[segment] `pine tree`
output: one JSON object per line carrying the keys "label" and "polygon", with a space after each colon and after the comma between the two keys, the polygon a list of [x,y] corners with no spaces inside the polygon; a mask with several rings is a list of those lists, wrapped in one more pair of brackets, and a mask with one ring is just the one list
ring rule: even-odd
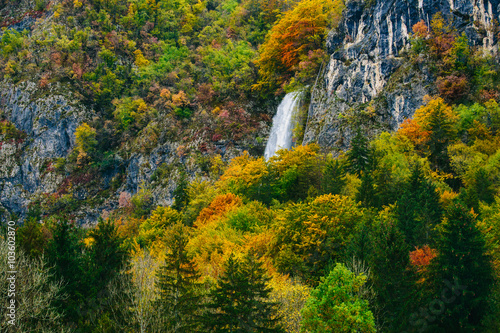
{"label": "pine tree", "polygon": [[189,184],[188,177],[187,173],[183,170],[180,173],[179,180],[173,194],[175,199],[174,203],[171,208],[177,209],[175,210],[181,211],[187,206],[189,199],[188,192],[187,194],[187,189]]}
{"label": "pine tree", "polygon": [[488,300],[493,281],[493,273],[490,259],[486,252],[486,247],[484,237],[477,227],[475,216],[460,204],[455,204],[449,208],[446,214],[437,248],[439,256],[431,262],[431,274],[433,282],[435,296],[443,303],[443,313],[437,320],[439,326],[447,332],[467,332],[477,330],[480,326],[482,320],[488,309]]}
{"label": "pine tree", "polygon": [[374,187],[374,180],[370,171],[361,172],[361,185],[356,195],[356,201],[361,202],[363,206],[367,208],[374,207],[378,207],[378,197]]}
{"label": "pine tree", "polygon": [[384,325],[389,332],[403,331],[408,322],[407,317],[411,312],[412,300],[413,302],[412,290],[414,290],[413,277],[408,269],[410,247],[406,242],[403,234],[393,221],[382,221],[372,236],[373,248],[369,264],[372,270],[373,276],[373,287],[376,294],[375,305],[379,324],[384,323]]}
{"label": "pine tree", "polygon": [[66,220],[62,220],[57,223],[53,231],[53,238],[48,244],[45,258],[51,270],[51,278],[53,282],[58,282],[62,280],[64,282],[61,292],[66,297],[57,303],[57,306],[64,311],[65,317],[70,321],[77,319],[79,315],[80,306],[82,301],[82,295],[88,287],[82,281],[83,272],[82,267],[83,260],[82,247],[77,232],[76,228]]}
{"label": "pine tree", "polygon": [[397,203],[397,210],[398,226],[404,234],[409,245],[413,246],[429,244],[432,238],[432,229],[440,222],[442,211],[439,202],[439,196],[434,185],[430,181],[426,179],[419,163],[415,163],[412,168],[410,178],[404,189],[403,193]]}
{"label": "pine tree", "polygon": [[209,306],[215,311],[206,316],[206,327],[209,332],[270,332],[283,332],[278,322],[275,311],[276,304],[268,301],[270,290],[267,286],[269,279],[265,275],[264,270],[254,258],[250,256],[245,257],[242,261],[236,260],[232,255],[225,264],[225,273],[220,279],[216,288],[212,291],[211,295],[212,301]]}
{"label": "pine tree", "polygon": [[326,162],[325,171],[324,169],[323,178],[321,183],[323,192],[325,194],[341,194],[342,190],[346,183],[345,172],[343,165],[339,161],[338,159],[333,160],[331,159]]}
{"label": "pine tree", "polygon": [[160,291],[159,306],[161,312],[164,329],[168,332],[197,332],[200,328],[200,314],[203,310],[202,298],[200,293],[198,280],[200,276],[197,271],[193,263],[188,256],[186,248],[189,239],[187,227],[181,223],[177,223],[171,229],[166,241],[167,251],[165,259],[165,264],[159,269],[157,285]]}
{"label": "pine tree", "polygon": [[358,128],[355,136],[352,140],[350,150],[346,153],[348,162],[349,170],[350,171],[358,175],[360,175],[362,171],[366,171],[372,163],[373,154],[370,148],[368,139],[363,135],[360,128]]}

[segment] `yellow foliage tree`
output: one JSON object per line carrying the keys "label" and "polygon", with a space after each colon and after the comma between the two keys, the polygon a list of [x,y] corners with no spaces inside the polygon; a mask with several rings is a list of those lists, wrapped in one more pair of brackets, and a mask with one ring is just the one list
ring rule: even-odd
{"label": "yellow foliage tree", "polygon": [[138,49],[134,51],[135,59],[135,65],[139,67],[141,67],[149,65],[149,60],[146,59],[143,54],[141,50]]}
{"label": "yellow foliage tree", "polygon": [[76,149],[78,153],[78,164],[82,163],[89,158],[94,151],[97,145],[96,134],[96,130],[88,125],[87,123],[83,123],[79,126],[78,126],[75,132],[76,144]]}
{"label": "yellow foliage tree", "polygon": [[250,196],[254,193],[251,192],[259,191],[259,186],[264,178],[268,175],[267,167],[263,157],[258,158],[250,157],[246,151],[240,156],[232,159],[228,167],[218,181],[217,186],[221,189],[235,193],[239,193]]}
{"label": "yellow foliage tree", "polygon": [[339,259],[342,250],[346,245],[355,228],[362,220],[363,212],[355,201],[345,196],[328,194],[317,197],[313,202],[292,204],[285,208],[276,223],[276,240],[274,245],[275,259],[275,264],[282,272],[300,276],[308,282],[317,282],[325,273],[324,269],[329,262]]}
{"label": "yellow foliage tree", "polygon": [[314,193],[318,191],[320,187],[321,171],[322,167],[318,152],[320,148],[316,143],[303,146],[298,146],[291,150],[279,150],[276,155],[270,158],[270,170],[274,178],[278,180],[277,188],[283,201],[305,199],[310,192]]}
{"label": "yellow foliage tree", "polygon": [[281,319],[281,323],[286,332],[296,333],[300,333],[301,324],[302,318],[301,311],[310,295],[312,288],[288,277],[279,275],[275,277],[270,281],[269,286],[271,287],[270,300],[272,302],[279,303],[277,314]]}
{"label": "yellow foliage tree", "polygon": [[177,223],[182,221],[182,216],[179,212],[172,208],[168,207],[163,207],[159,206],[157,209],[152,212],[151,216],[140,225],[138,238],[140,243],[149,247],[153,242],[160,241],[165,234],[169,227]]}

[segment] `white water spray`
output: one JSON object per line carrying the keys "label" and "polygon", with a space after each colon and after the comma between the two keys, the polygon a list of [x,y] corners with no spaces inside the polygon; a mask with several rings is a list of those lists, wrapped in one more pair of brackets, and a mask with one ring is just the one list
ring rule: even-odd
{"label": "white water spray", "polygon": [[266,160],[275,155],[276,151],[283,149],[290,149],[292,145],[293,128],[292,119],[293,114],[299,109],[300,105],[301,94],[298,92],[293,92],[287,94],[282,101],[279,106],[276,114],[273,118],[273,123],[268,142],[266,146],[264,156]]}

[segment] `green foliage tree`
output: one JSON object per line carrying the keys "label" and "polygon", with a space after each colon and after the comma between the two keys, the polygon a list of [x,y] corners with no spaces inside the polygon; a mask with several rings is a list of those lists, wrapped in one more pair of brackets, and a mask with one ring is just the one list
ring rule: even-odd
{"label": "green foliage tree", "polygon": [[406,243],[404,235],[397,226],[393,218],[391,216],[382,218],[371,238],[372,242],[372,251],[368,263],[371,269],[373,275],[372,280],[372,285],[376,295],[375,302],[375,313],[377,317],[377,323],[384,325],[388,331],[393,332],[403,331],[406,327],[413,303],[415,301],[413,276],[408,269],[409,265],[409,258],[410,246]]}
{"label": "green foliage tree", "polygon": [[183,170],[180,171],[179,180],[176,188],[174,191],[174,203],[171,208],[177,209],[175,210],[181,211],[187,206],[189,202],[189,198],[187,190],[189,185],[188,177],[187,173]]}
{"label": "green foliage tree", "polygon": [[447,154],[447,147],[455,138],[456,133],[455,122],[456,118],[450,117],[448,109],[449,107],[442,103],[437,103],[429,115],[428,122],[428,130],[430,131],[429,142],[428,144],[430,155],[429,157],[434,166],[445,170],[449,170],[449,158]]}
{"label": "green foliage tree", "polygon": [[123,246],[123,239],[118,235],[116,226],[112,220],[100,220],[95,228],[89,232],[89,237],[93,240],[90,249],[87,253],[87,261],[89,265],[88,272],[92,282],[91,287],[95,294],[102,290],[104,290],[108,283],[116,277],[127,264],[128,260],[128,255]]}
{"label": "green foliage tree", "polygon": [[216,311],[206,314],[206,329],[211,332],[283,332],[276,316],[276,304],[268,301],[271,290],[267,285],[269,280],[260,264],[252,256],[246,256],[242,261],[238,260],[231,256],[227,261],[225,265],[225,272],[220,278],[216,288],[212,291],[210,296],[212,300],[208,307]]}
{"label": "green foliage tree", "polygon": [[89,286],[82,283],[82,276],[86,273],[82,270],[83,254],[82,245],[76,228],[66,220],[61,220],[56,224],[52,233],[53,237],[48,245],[45,258],[51,270],[51,281],[55,282],[62,281],[63,285],[60,292],[66,297],[56,302],[56,304],[59,310],[64,313],[66,320],[70,322],[77,322],[80,312],[80,305],[84,294]]}
{"label": "green foliage tree", "polygon": [[357,174],[358,176],[364,171],[369,171],[373,160],[373,153],[369,145],[369,141],[363,134],[360,128],[357,127],[356,134],[352,140],[350,150],[346,153],[347,157],[348,168],[350,172]]}
{"label": "green foliage tree", "polygon": [[189,240],[189,230],[181,223],[177,223],[170,228],[168,235],[165,240],[165,244],[167,248],[164,265],[160,267],[157,277],[157,287],[160,293],[158,303],[164,329],[168,332],[196,332],[200,331],[201,317],[203,310],[202,296],[200,292],[200,285],[198,281],[200,276],[193,263],[188,256],[186,246]]}
{"label": "green foliage tree", "polygon": [[404,186],[403,192],[397,203],[396,213],[400,230],[403,232],[408,243],[413,246],[429,244],[434,237],[432,237],[434,228],[440,221],[442,214],[442,209],[439,203],[439,196],[434,185],[424,176],[421,164],[417,162],[412,166],[410,178]]}
{"label": "green foliage tree", "polygon": [[108,331],[118,330],[122,321],[129,315],[127,302],[118,302],[119,296],[115,296],[114,301],[111,296],[110,289],[111,284],[115,281],[120,280],[125,284],[127,279],[119,279],[124,275],[123,271],[128,265],[128,254],[125,250],[123,244],[123,239],[118,235],[116,226],[113,221],[109,220],[104,221],[100,220],[95,228],[88,233],[89,238],[91,241],[88,250],[85,254],[85,261],[83,266],[84,274],[80,277],[74,278],[87,288],[82,293],[83,298],[82,303],[83,310],[82,314],[79,318],[79,328],[84,331],[93,329],[103,326],[109,326]]}
{"label": "green foliage tree", "polygon": [[323,176],[321,181],[322,191],[325,194],[341,194],[342,190],[346,183],[345,173],[345,169],[343,163],[338,159],[328,159],[325,164],[323,172]]}
{"label": "green foliage tree", "polygon": [[314,333],[331,332],[376,332],[374,316],[370,310],[368,302],[360,297],[361,290],[367,279],[363,274],[357,275],[350,271],[342,264],[337,264],[327,277],[322,279],[317,288],[313,290],[302,311],[303,318],[301,331]]}
{"label": "green foliage tree", "polygon": [[369,172],[361,172],[361,184],[356,195],[356,201],[359,201],[366,208],[377,207],[379,202],[377,193],[375,189],[375,185],[372,173],[368,171]]}
{"label": "green foliage tree", "polygon": [[17,232],[17,236],[16,240],[20,248],[23,249],[26,254],[34,258],[39,258],[43,254],[47,244],[48,239],[50,236],[50,232],[45,225],[41,223],[37,220],[33,218],[28,218],[23,225],[18,228]]}
{"label": "green foliage tree", "polygon": [[495,200],[494,196],[495,194],[494,185],[488,172],[482,166],[474,172],[472,183],[466,187],[461,189],[460,197],[464,203],[469,207],[473,208],[475,212],[480,213],[480,202],[488,204],[492,204]]}
{"label": "green foliage tree", "polygon": [[453,332],[473,331],[480,328],[482,319],[487,313],[489,308],[488,301],[493,282],[491,259],[487,254],[484,237],[477,227],[475,216],[460,204],[453,204],[447,211],[440,232],[440,236],[437,247],[438,255],[431,263],[431,273],[434,296],[439,299],[444,289],[448,291],[447,295],[453,300],[444,305],[444,310],[437,320],[437,326],[446,331]]}

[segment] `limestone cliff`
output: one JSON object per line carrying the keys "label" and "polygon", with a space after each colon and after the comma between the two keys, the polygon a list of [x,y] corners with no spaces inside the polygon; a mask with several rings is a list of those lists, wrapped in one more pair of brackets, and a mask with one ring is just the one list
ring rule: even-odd
{"label": "limestone cliff", "polygon": [[[330,33],[326,44],[331,55],[313,90],[304,139],[304,143],[316,142],[328,150],[336,151],[348,149],[354,126],[360,126],[372,134],[381,129],[395,129],[421,105],[423,96],[436,93],[434,83],[436,79],[430,69],[423,66],[416,68],[405,63],[403,55],[408,48],[413,25],[422,20],[429,26],[433,16],[440,11],[458,33],[465,32],[472,46],[479,46],[491,54],[497,54],[497,37],[490,27],[499,20],[500,4],[499,0],[386,0],[366,1],[352,0],[347,3],[343,18],[338,28]],[[372,107],[366,112],[367,105]]]}

